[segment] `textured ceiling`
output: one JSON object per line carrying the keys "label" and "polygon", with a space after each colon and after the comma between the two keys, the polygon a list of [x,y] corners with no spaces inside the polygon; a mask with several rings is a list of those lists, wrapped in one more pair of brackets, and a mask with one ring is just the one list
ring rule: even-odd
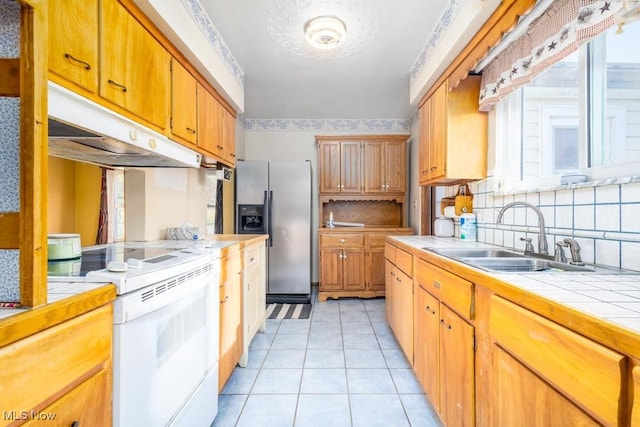
{"label": "textured ceiling", "polygon": [[[199,0],[245,74],[245,116],[250,119],[407,119],[415,112],[416,107],[409,104],[409,71],[448,3],[446,0]],[[341,18],[347,25],[347,36],[344,44],[335,50],[317,55],[310,51],[304,43],[303,25],[310,17],[322,14],[332,14]]]}

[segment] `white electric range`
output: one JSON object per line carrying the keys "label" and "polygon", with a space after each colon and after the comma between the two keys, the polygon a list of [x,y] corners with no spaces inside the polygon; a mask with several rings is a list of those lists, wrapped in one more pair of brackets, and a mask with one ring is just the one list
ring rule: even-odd
{"label": "white electric range", "polygon": [[73,265],[49,264],[50,281],[83,282],[113,282],[116,286],[118,295],[114,303],[113,404],[113,426],[211,425],[217,413],[219,338],[219,288],[218,283],[220,247],[226,245],[199,241],[157,241],[153,242],[132,242],[95,246],[83,248],[81,260],[69,260]]}

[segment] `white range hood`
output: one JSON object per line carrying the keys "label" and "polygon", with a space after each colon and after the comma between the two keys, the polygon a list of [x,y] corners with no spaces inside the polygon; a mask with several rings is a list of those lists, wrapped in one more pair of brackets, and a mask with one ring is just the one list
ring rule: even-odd
{"label": "white range hood", "polygon": [[113,167],[184,167],[199,168],[201,161],[200,154],[181,145],[156,132],[50,81],[48,87],[49,144],[49,154],[53,156]]}

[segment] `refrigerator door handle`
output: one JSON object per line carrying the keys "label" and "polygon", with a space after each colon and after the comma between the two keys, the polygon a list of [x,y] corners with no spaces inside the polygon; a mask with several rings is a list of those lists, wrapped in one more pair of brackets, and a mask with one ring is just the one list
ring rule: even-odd
{"label": "refrigerator door handle", "polygon": [[273,229],[272,224],[273,202],[273,191],[269,191],[268,210],[268,226],[269,242],[269,246],[273,248]]}

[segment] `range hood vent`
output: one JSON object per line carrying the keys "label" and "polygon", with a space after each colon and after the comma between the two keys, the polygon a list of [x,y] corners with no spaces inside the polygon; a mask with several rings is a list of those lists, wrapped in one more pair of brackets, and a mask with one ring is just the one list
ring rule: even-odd
{"label": "range hood vent", "polygon": [[198,153],[170,140],[160,133],[151,130],[49,81],[48,105],[49,145],[49,154],[58,157],[101,165],[116,167],[200,167],[201,155]]}

